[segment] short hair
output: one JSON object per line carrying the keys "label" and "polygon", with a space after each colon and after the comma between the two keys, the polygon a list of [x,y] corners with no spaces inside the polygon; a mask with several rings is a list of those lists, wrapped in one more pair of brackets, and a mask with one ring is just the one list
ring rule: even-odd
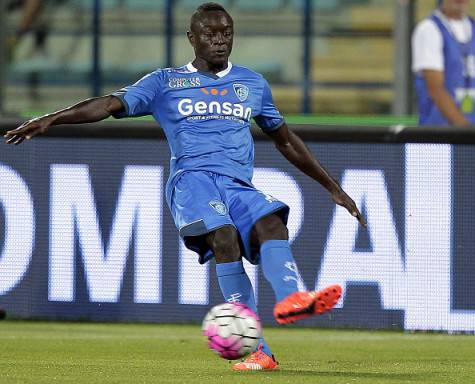
{"label": "short hair", "polygon": [[192,25],[202,18],[206,12],[219,11],[223,12],[228,16],[231,21],[233,21],[232,17],[231,16],[223,6],[217,3],[213,2],[208,2],[200,5],[192,15],[190,21],[190,30],[192,26]]}

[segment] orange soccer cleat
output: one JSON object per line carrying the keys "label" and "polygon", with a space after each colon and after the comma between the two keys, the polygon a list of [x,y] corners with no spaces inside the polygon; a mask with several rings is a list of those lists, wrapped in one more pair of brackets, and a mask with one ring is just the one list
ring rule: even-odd
{"label": "orange soccer cleat", "polygon": [[252,353],[248,358],[243,361],[239,363],[234,364],[232,369],[236,371],[242,371],[265,370],[274,370],[278,369],[278,363],[273,356],[271,357],[262,351],[262,345],[260,345],[257,351]]}
{"label": "orange soccer cleat", "polygon": [[323,289],[320,291],[300,292],[296,292],[288,296],[283,300],[277,303],[274,308],[274,317],[279,324],[289,324],[301,319],[309,317],[316,314],[322,314],[331,310],[337,303],[342,294],[342,287],[338,285],[333,285]]}

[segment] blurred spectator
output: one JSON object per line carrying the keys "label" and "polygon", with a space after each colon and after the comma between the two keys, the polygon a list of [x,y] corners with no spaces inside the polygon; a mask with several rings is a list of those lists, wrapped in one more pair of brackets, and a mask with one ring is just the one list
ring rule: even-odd
{"label": "blurred spectator", "polygon": [[46,0],[10,0],[7,4],[7,11],[12,12],[20,9],[21,15],[13,36],[9,37],[7,45],[7,57],[9,61],[13,58],[15,48],[16,48],[19,42],[28,32],[32,32],[34,34],[35,48],[42,50],[44,49],[45,41],[47,33],[47,27],[46,23],[42,22],[40,17],[41,13],[45,7]]}
{"label": "blurred spectator", "polygon": [[26,73],[25,77],[28,84],[30,99],[39,99],[38,87],[40,80],[41,71],[49,65],[48,55],[46,42],[49,31],[49,19],[53,11],[62,3],[67,0],[7,0],[7,11],[12,14],[19,13],[13,20],[17,20],[15,31],[7,40],[7,62],[12,63],[15,58],[15,51],[22,39],[27,35],[31,35],[33,40],[32,49],[27,60],[23,59],[21,64]]}
{"label": "blurred spectator", "polygon": [[449,124],[463,126],[475,124],[475,53],[474,20],[467,16],[469,0],[439,0],[438,7],[429,17],[418,24],[413,34],[412,43],[413,61],[412,68],[416,76],[416,87],[418,99],[420,125],[445,125]]}

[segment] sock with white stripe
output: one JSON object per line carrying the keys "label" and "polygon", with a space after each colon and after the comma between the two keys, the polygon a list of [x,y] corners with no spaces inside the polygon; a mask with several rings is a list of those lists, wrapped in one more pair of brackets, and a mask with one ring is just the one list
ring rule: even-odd
{"label": "sock with white stripe", "polygon": [[290,248],[289,242],[286,240],[270,240],[263,243],[260,248],[262,270],[265,277],[270,283],[274,291],[277,303],[289,295],[298,291],[297,281],[298,283],[297,267]]}
{"label": "sock with white stripe", "polygon": [[[250,281],[244,269],[242,261],[237,261],[228,263],[216,264],[216,271],[220,288],[224,298],[228,302],[240,302],[246,305],[257,314],[257,309],[253,289]],[[263,346],[262,351],[272,357],[272,353],[269,347],[263,338],[261,338],[259,343]]]}

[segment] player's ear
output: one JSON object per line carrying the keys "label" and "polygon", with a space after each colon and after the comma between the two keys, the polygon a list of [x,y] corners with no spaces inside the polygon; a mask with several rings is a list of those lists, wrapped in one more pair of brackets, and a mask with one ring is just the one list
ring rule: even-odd
{"label": "player's ear", "polygon": [[187,31],[187,36],[190,43],[194,48],[195,45],[195,39],[194,35],[191,31]]}

